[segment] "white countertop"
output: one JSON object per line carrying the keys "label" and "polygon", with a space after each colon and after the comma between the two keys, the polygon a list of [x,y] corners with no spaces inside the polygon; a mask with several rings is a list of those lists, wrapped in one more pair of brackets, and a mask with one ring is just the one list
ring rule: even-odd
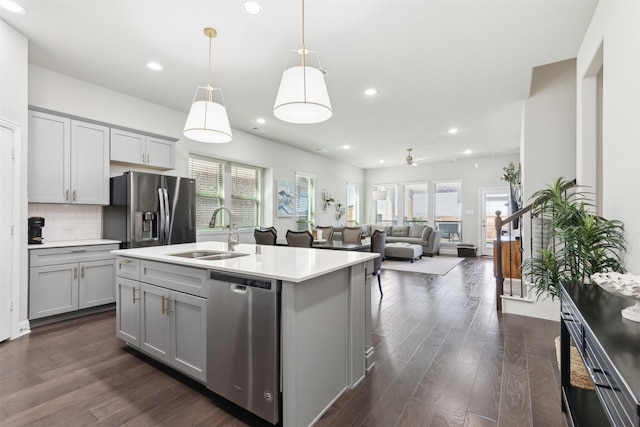
{"label": "white countertop", "polygon": [[221,242],[202,242],[177,245],[151,247],[147,248],[126,249],[111,251],[116,255],[188,266],[249,275],[259,277],[295,282],[300,282],[376,258],[378,253],[278,246],[261,246],[261,254],[256,254],[256,244],[240,244],[235,247],[235,252],[250,255],[224,260],[200,260],[173,256],[169,254],[198,250],[206,250],[227,251],[227,243]]}
{"label": "white countertop", "polygon": [[91,239],[89,240],[80,240],[58,241],[45,242],[41,244],[29,244],[27,249],[35,249],[54,248],[61,247],[84,246],[97,245],[116,244],[120,244],[121,242],[117,240],[97,239]]}

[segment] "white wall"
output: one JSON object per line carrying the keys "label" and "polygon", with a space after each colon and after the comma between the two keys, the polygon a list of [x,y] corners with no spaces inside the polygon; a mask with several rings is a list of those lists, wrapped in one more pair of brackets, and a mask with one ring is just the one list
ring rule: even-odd
{"label": "white wall", "polygon": [[640,56],[640,1],[600,1],[598,5],[577,56],[578,118],[577,127],[580,131],[578,143],[579,182],[595,182],[595,158],[592,154],[593,147],[590,122],[593,118],[592,107],[585,97],[591,91],[589,78],[593,73],[591,67],[602,47],[603,83],[602,132],[603,153],[602,157],[603,179],[602,197],[603,201],[602,213],[606,218],[622,220],[625,225],[625,234],[628,244],[626,267],[630,273],[640,274],[640,222],[637,217],[640,210],[640,192],[636,189],[640,179]]}
{"label": "white wall", "polygon": [[[361,194],[365,199],[366,222],[370,222],[373,203],[371,197],[374,184],[395,184],[425,182],[430,182],[429,193],[429,224],[433,226],[433,181],[462,181],[462,241],[479,245],[481,220],[480,215],[480,188],[507,187],[508,183],[499,179],[503,173],[503,168],[511,162],[517,165],[519,159],[517,154],[473,159],[462,159],[455,162],[423,163],[415,167],[405,166],[366,170],[365,175],[366,187]],[[398,204],[402,210],[402,199],[400,198]],[[399,195],[404,194],[399,186]],[[400,218],[402,212],[398,212]]]}
{"label": "white wall", "polygon": [[[20,193],[15,200],[3,202],[13,203],[17,202],[20,206],[19,222],[15,226],[20,249],[14,260],[14,267],[19,269],[19,295],[12,295],[18,308],[18,318],[21,323],[26,319],[28,293],[27,282],[28,278],[27,269],[27,164],[28,155],[27,148],[28,133],[27,86],[28,42],[26,38],[16,31],[2,20],[0,20],[0,117],[20,126],[22,139],[19,151],[16,155],[18,162],[20,181],[19,185]],[[14,336],[18,325],[12,325],[12,332]],[[11,245],[11,242],[2,241],[1,245]]]}
{"label": "white wall", "polygon": [[[186,114],[116,92],[36,66],[29,65],[29,105],[112,124],[179,139],[176,152],[176,169],[162,173],[184,176],[188,174],[188,157],[190,152],[267,168],[265,175],[265,195],[263,225],[274,225],[283,236],[287,229],[295,229],[295,221],[291,218],[275,218],[273,187],[276,180],[294,181],[296,171],[315,175],[317,191],[316,223],[321,224],[337,224],[333,211],[323,211],[320,207],[320,190],[327,189],[339,200],[346,201],[347,181],[362,185],[364,173],[361,169],[333,161],[327,158],[234,129],[232,142],[227,144],[206,144],[183,139],[182,132],[186,118]],[[112,164],[111,176],[118,175],[127,170],[145,170],[137,167]],[[253,236],[243,236],[243,241],[252,241]],[[214,239],[224,239],[219,233],[214,233]],[[199,239],[207,240],[213,237],[199,235]],[[345,223],[344,217],[340,222]]]}
{"label": "white wall", "polygon": [[530,96],[524,101],[523,129],[521,145],[523,200],[527,200],[534,192],[544,188],[560,177],[570,180],[576,178],[576,88],[575,67],[576,61],[573,59],[533,68]]}

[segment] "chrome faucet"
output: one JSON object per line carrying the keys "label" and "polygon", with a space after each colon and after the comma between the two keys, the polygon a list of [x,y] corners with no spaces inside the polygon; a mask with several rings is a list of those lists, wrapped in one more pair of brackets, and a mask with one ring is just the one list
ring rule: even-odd
{"label": "chrome faucet", "polygon": [[234,234],[233,217],[231,210],[226,207],[219,207],[214,210],[212,217],[209,224],[209,228],[214,228],[216,220],[217,214],[222,210],[227,211],[229,216],[229,226],[228,247],[228,251],[234,251],[235,246],[239,243],[239,236],[236,232],[237,238]]}

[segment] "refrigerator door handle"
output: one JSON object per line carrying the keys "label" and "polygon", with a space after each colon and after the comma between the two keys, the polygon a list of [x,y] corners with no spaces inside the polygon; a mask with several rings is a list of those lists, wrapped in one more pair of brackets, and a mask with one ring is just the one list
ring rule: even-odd
{"label": "refrigerator door handle", "polygon": [[161,190],[163,191],[165,207],[164,206],[165,214],[165,228],[164,233],[165,231],[164,240],[164,244],[169,244],[171,222],[170,221],[170,217],[169,202],[168,193],[166,187]]}
{"label": "refrigerator door handle", "polygon": [[160,210],[159,233],[160,246],[166,244],[165,239],[165,230],[166,226],[165,221],[165,211],[164,194],[162,188],[157,189],[158,193]]}

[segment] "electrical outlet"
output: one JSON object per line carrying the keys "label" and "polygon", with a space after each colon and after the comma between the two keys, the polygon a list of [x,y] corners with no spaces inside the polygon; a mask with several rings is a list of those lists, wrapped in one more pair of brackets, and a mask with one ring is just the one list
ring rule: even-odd
{"label": "electrical outlet", "polygon": [[67,226],[63,226],[62,231],[65,234],[70,234],[75,232],[75,231],[74,227],[70,225],[65,225]]}

